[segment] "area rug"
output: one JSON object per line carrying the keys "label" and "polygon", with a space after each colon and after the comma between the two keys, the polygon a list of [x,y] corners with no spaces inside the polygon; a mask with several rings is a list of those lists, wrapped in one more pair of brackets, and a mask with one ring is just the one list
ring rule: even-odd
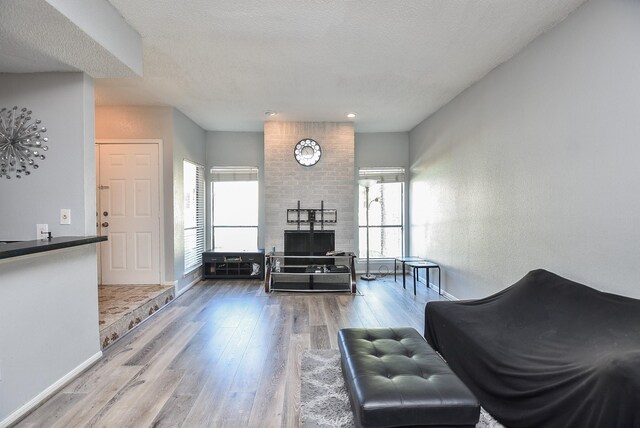
{"label": "area rug", "polygon": [[[302,352],[301,363],[301,427],[306,428],[354,428],[354,423],[348,395],[342,375],[340,364],[340,352],[336,350],[310,350]],[[480,418],[476,428],[505,428],[496,421],[482,408]]]}

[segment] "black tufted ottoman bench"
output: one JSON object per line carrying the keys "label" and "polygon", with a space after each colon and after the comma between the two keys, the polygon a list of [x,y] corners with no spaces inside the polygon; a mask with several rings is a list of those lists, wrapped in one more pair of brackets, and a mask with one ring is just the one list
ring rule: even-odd
{"label": "black tufted ottoman bench", "polygon": [[479,419],[480,407],[474,396],[416,330],[412,328],[352,328],[339,330],[338,337],[343,373],[349,393],[355,421],[357,427],[474,427]]}

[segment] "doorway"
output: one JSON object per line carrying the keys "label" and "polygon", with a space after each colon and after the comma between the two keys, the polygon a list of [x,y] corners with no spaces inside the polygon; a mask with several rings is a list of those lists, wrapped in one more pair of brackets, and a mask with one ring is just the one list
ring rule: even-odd
{"label": "doorway", "polygon": [[97,233],[102,236],[108,236],[108,240],[100,244],[100,284],[112,285],[161,284],[161,240],[160,228],[161,224],[160,183],[160,145],[158,140],[146,140],[142,141],[97,141],[96,151],[97,165]]}
{"label": "doorway", "polygon": [[97,235],[108,236],[108,240],[101,243],[98,253],[99,279],[98,295],[100,343],[104,350],[174,299],[174,286],[162,284],[163,256],[162,176],[162,140],[97,140],[96,145],[97,208],[96,215]]}

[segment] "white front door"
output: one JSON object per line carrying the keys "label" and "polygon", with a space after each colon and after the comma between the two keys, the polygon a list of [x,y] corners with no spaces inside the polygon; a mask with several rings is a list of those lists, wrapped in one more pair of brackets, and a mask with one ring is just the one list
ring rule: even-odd
{"label": "white front door", "polygon": [[159,239],[160,228],[159,183],[159,154],[158,144],[124,144],[97,144],[99,152],[98,194],[99,204],[98,218],[100,234],[108,237],[108,241],[101,243],[101,284],[160,284],[160,262]]}

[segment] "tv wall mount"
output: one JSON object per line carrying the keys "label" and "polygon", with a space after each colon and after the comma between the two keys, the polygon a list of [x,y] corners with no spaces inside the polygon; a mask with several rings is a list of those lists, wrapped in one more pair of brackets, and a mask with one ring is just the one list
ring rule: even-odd
{"label": "tv wall mount", "polygon": [[337,209],[328,209],[324,208],[324,201],[321,201],[321,206],[319,209],[315,208],[301,208],[300,200],[297,203],[297,208],[291,209],[287,209],[287,224],[297,224],[297,230],[299,230],[302,224],[309,225],[310,230],[314,230],[314,224],[319,223],[320,225],[320,230],[324,230],[324,224],[333,224],[337,223]]}

